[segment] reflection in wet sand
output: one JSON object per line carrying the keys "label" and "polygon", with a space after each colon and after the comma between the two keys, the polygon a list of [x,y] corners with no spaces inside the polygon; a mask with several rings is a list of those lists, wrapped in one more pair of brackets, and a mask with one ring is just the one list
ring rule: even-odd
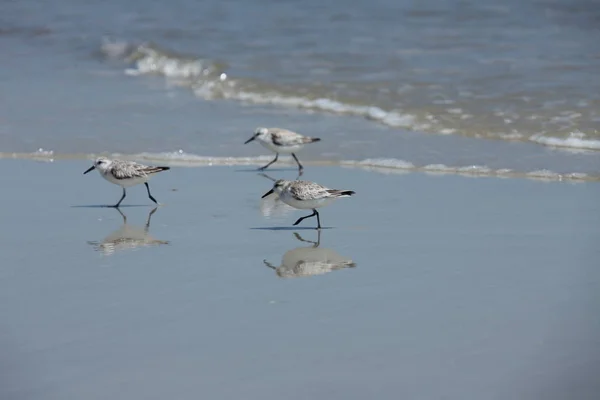
{"label": "reflection in wet sand", "polygon": [[281,265],[277,267],[273,265],[266,260],[263,261],[266,266],[274,270],[279,277],[286,278],[303,277],[317,275],[321,275],[336,270],[347,268],[353,268],[357,266],[352,260],[343,257],[333,250],[320,247],[321,231],[318,231],[318,237],[316,242],[303,239],[298,233],[293,233],[299,241],[306,242],[314,244],[309,247],[301,247],[290,250],[285,253],[282,258]]}
{"label": "reflection in wet sand", "polygon": [[94,241],[88,241],[88,244],[92,245],[96,251],[102,252],[105,255],[111,255],[119,251],[138,248],[139,247],[146,247],[167,244],[170,242],[154,239],[149,234],[149,229],[152,215],[157,211],[157,208],[152,209],[149,214],[146,223],[144,227],[139,227],[128,224],[126,215],[118,208],[116,208],[123,218],[123,225],[118,229],[109,235],[100,242]]}

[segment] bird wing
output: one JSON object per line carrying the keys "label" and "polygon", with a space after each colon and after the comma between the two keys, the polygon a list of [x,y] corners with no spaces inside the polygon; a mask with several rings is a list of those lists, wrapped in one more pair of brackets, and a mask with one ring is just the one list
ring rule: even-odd
{"label": "bird wing", "polygon": [[304,136],[294,132],[282,129],[274,129],[271,133],[272,140],[274,144],[281,146],[289,146],[296,145],[304,143]]}
{"label": "bird wing", "polygon": [[293,197],[299,200],[311,200],[323,198],[330,197],[330,195],[327,188],[313,182],[303,181],[296,181],[290,186],[289,190]]}
{"label": "bird wing", "polygon": [[117,179],[127,179],[134,178],[145,177],[149,174],[158,172],[162,170],[160,167],[148,166],[140,164],[133,162],[118,162],[113,165],[111,170],[113,176]]}

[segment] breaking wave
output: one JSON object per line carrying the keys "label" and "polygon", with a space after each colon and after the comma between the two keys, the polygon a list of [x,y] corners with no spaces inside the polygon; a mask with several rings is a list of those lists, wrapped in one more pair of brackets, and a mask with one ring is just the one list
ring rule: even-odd
{"label": "breaking wave", "polygon": [[554,147],[563,147],[576,149],[595,150],[600,150],[600,140],[592,139],[587,139],[584,133],[578,131],[576,132],[572,132],[568,137],[564,138],[543,136],[544,135],[534,135],[530,140],[537,143]]}
{"label": "breaking wave", "polygon": [[[524,120],[537,120],[539,115],[527,117],[513,113],[509,115],[505,112],[495,111],[489,117],[500,121],[500,128],[496,127],[494,132],[486,132],[482,125],[472,123],[474,115],[467,110],[460,107],[441,105],[433,101],[431,107],[438,107],[433,111],[421,111],[397,108],[391,109],[375,104],[364,104],[352,98],[346,99],[333,89],[321,85],[315,88],[282,86],[241,77],[231,77],[226,71],[228,64],[210,59],[178,54],[149,43],[137,44],[115,41],[105,41],[100,48],[105,57],[121,60],[129,65],[125,73],[132,76],[147,75],[163,76],[172,83],[190,88],[198,97],[208,100],[217,99],[226,99],[250,103],[304,109],[333,114],[357,116],[391,127],[423,132],[442,134],[457,134],[474,137],[493,138],[508,140],[530,141],[541,145],[592,150],[600,150],[600,140],[593,139],[580,132],[565,138],[536,134],[526,134],[514,129],[515,120],[520,118]],[[581,113],[570,113],[572,117],[551,118],[551,121],[562,121],[566,119],[572,125]]]}
{"label": "breaking wave", "polygon": [[[450,166],[442,164],[435,164],[417,165],[409,161],[391,158],[384,159],[376,158],[372,159],[332,161],[334,160],[310,161],[304,161],[304,165],[327,166],[338,166],[346,168],[358,168],[379,173],[409,173],[418,172],[432,174],[451,174],[475,177],[521,178],[551,181],[568,181],[573,182],[600,181],[600,176],[577,172],[561,173],[547,170],[520,171],[509,169],[493,169],[483,165]],[[171,152],[127,154],[116,153],[86,154],[61,154],[41,149],[31,153],[0,153],[0,159],[25,159],[50,162],[61,160],[93,159],[100,156],[104,156],[149,163],[165,164],[180,167],[242,166],[260,166],[271,160],[272,156],[244,157],[218,157],[204,156],[187,153],[182,150]],[[279,162],[296,166],[292,158],[280,157]]]}

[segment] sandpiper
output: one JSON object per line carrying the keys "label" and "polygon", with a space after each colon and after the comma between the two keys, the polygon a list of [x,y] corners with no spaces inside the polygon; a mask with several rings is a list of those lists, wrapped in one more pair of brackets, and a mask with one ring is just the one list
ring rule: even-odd
{"label": "sandpiper", "polygon": [[268,128],[260,127],[255,130],[254,135],[243,144],[246,144],[254,140],[255,140],[268,149],[276,153],[275,159],[259,169],[260,171],[265,169],[278,160],[279,153],[291,154],[298,165],[301,174],[303,170],[303,167],[295,154],[303,148],[305,144],[319,141],[322,139],[305,136],[289,130],[278,128]]}
{"label": "sandpiper", "polygon": [[319,214],[316,209],[327,205],[341,197],[348,197],[356,193],[350,190],[344,190],[330,189],[313,182],[297,180],[291,181],[280,179],[275,182],[273,188],[262,196],[262,199],[275,192],[283,202],[296,209],[312,209],[313,213],[307,216],[299,218],[293,225],[297,225],[304,219],[316,216],[318,224],[317,229],[321,229],[320,219]]}
{"label": "sandpiper", "polygon": [[122,196],[118,203],[111,207],[118,208],[121,203],[126,196],[126,187],[134,186],[143,183],[146,187],[149,198],[155,203],[158,204],[155,198],[151,195],[148,183],[147,182],[153,174],[170,169],[170,167],[158,166],[148,166],[134,162],[112,159],[101,157],[96,159],[93,165],[83,173],[86,174],[92,170],[97,169],[101,176],[105,179],[114,184],[121,186],[123,190]]}

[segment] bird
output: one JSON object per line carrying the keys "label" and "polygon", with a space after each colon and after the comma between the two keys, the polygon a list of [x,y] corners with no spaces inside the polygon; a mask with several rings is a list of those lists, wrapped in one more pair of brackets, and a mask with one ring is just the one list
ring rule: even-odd
{"label": "bird", "polygon": [[147,181],[156,173],[170,169],[170,167],[160,166],[148,166],[131,161],[127,161],[114,159],[109,159],[104,157],[100,157],[95,160],[93,165],[82,174],[86,174],[95,169],[97,169],[101,176],[105,179],[114,184],[121,186],[123,190],[122,198],[112,207],[118,208],[123,200],[126,196],[126,187],[134,186],[143,183],[146,187],[148,196],[154,203],[159,204],[151,194]]}
{"label": "bird", "polygon": [[304,168],[296,156],[295,153],[301,150],[305,144],[317,142],[321,140],[320,138],[316,138],[305,136],[289,130],[280,128],[270,128],[260,127],[255,130],[254,135],[243,144],[247,144],[255,140],[268,149],[276,153],[275,158],[270,162],[264,166],[258,169],[263,171],[278,160],[279,153],[291,154],[298,165],[299,171],[301,174]]}
{"label": "bird", "polygon": [[307,216],[299,218],[293,225],[297,225],[303,220],[315,216],[317,217],[317,229],[321,229],[320,218],[319,214],[316,209],[327,205],[339,198],[352,196],[356,193],[351,190],[344,190],[330,189],[314,182],[298,180],[292,181],[280,179],[274,183],[273,188],[264,194],[261,198],[264,198],[275,192],[283,202],[296,209],[312,209],[313,213]]}

